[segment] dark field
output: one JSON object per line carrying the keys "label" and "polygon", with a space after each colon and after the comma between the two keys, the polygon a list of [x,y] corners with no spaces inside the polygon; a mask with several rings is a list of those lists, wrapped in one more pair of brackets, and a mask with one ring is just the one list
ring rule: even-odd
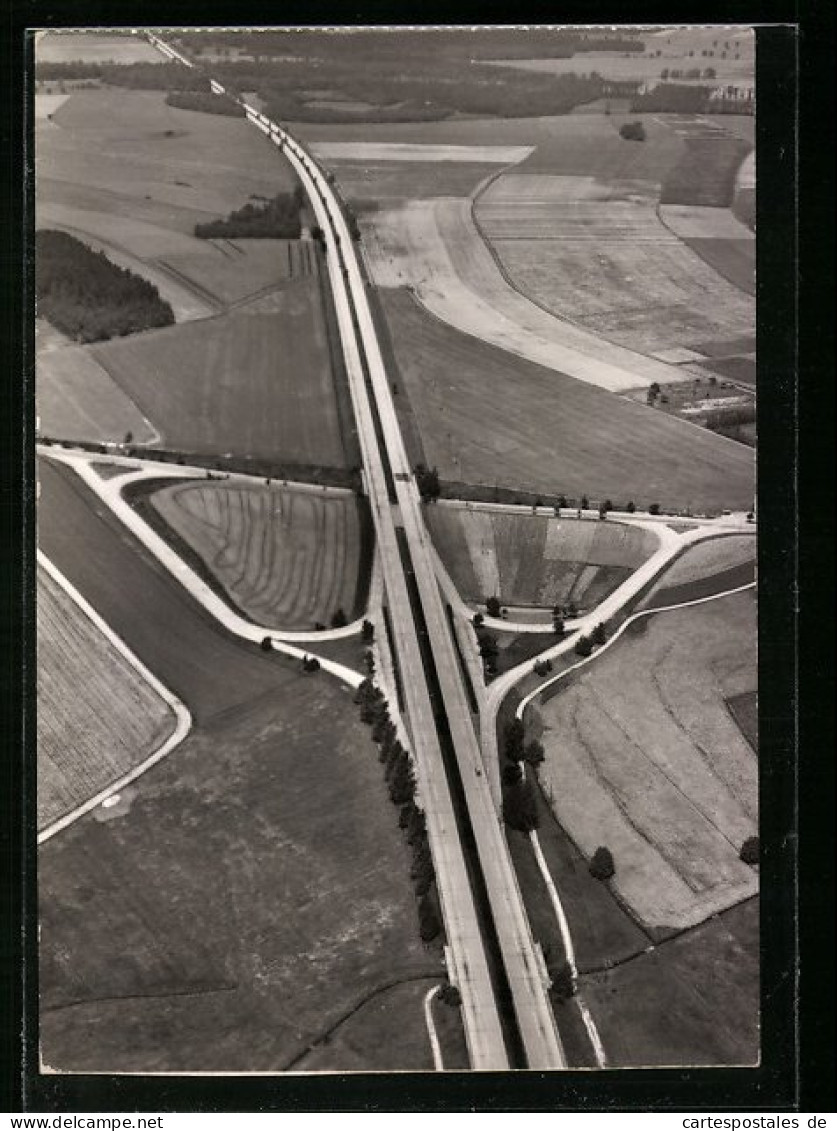
{"label": "dark field", "polygon": [[743,734],[754,750],[758,752],[759,727],[758,722],[758,696],[756,690],[731,697],[726,700],[728,708]]}
{"label": "dark field", "polygon": [[755,580],[756,572],[755,561],[753,560],[683,584],[658,588],[643,607],[650,608],[660,608],[716,595],[735,588],[749,584]]}
{"label": "dark field", "polygon": [[757,382],[757,365],[754,357],[737,357],[733,356],[699,363],[703,368],[727,378],[755,386]]}
{"label": "dark field", "polygon": [[748,449],[595,387],[535,365],[460,332],[432,318],[405,292],[394,290],[380,293],[389,327],[395,356],[421,436],[429,465],[437,465],[442,479],[513,487],[592,498],[632,499],[638,507],[658,502],[662,507],[703,509],[746,508],[752,504],[754,473],[752,454]]}
{"label": "dark field", "polygon": [[755,295],[756,291],[755,270],[755,241],[705,238],[688,238],[683,241],[723,277],[748,294]]}
{"label": "dark field", "polygon": [[581,989],[596,1020],[609,1061],[619,1067],[692,1065],[755,1065],[759,1056],[759,922],[758,899],[754,897],[689,931],[658,945],[651,953],[640,955],[614,969],[581,979]]}
{"label": "dark field", "polygon": [[347,464],[318,280],[301,278],[270,297],[272,312],[252,313],[253,308],[101,346],[96,348],[96,359],[161,432],[166,447],[186,453],[217,454],[227,453],[341,468]]}

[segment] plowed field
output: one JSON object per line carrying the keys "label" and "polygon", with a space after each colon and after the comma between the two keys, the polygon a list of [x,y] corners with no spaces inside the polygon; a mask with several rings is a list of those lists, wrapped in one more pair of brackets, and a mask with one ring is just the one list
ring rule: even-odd
{"label": "plowed field", "polygon": [[755,602],[747,592],[694,608],[658,615],[638,626],[543,706],[545,762],[539,773],[561,824],[588,858],[602,843],[612,850],[616,867],[614,883],[620,895],[641,921],[651,928],[682,928],[699,922],[757,891],[757,876],[737,857],[743,840],[757,832],[758,769],[756,756],[730,715],[724,700],[755,688]]}
{"label": "plowed field", "polygon": [[175,718],[167,704],[103,634],[63,588],[46,571],[39,569],[37,579],[38,695],[38,826],[44,827],[92,797],[158,748],[173,730]]}
{"label": "plowed field", "polygon": [[279,629],[312,628],[317,621],[328,624],[339,607],[350,617],[356,610],[360,575],[360,521],[355,497],[348,493],[338,495],[254,485],[196,482],[165,487],[152,494],[151,503],[160,516],[192,550],[238,608],[254,622]]}

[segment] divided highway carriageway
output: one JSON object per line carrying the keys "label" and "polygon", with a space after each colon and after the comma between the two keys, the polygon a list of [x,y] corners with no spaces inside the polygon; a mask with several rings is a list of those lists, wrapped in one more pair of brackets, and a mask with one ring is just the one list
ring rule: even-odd
{"label": "divided highway carriageway", "polygon": [[[420,803],[424,808],[446,933],[449,976],[462,995],[462,1014],[472,1067],[479,1070],[566,1068],[566,1061],[547,993],[548,982],[542,955],[532,936],[501,824],[491,797],[447,616],[436,578],[419,492],[406,454],[367,297],[365,281],[339,200],[322,170],[303,146],[256,108],[237,98],[249,120],[280,148],[297,171],[324,237],[329,276],[363,458],[364,478],[374,520],[408,729],[415,759]],[[153,33],[149,41],[171,59],[195,65]],[[213,78],[210,89],[222,96],[225,88]]]}

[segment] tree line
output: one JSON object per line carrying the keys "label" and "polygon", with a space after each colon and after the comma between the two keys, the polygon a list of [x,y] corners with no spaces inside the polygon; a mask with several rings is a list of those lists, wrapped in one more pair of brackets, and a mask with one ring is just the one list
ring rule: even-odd
{"label": "tree line", "polygon": [[305,199],[304,190],[298,185],[291,193],[283,192],[266,201],[250,201],[241,208],[233,211],[225,218],[196,224],[194,230],[195,237],[206,239],[227,238],[270,238],[299,239],[301,232],[301,210]]}
{"label": "tree line", "polygon": [[35,70],[36,81],[59,81],[98,80],[104,84],[142,90],[210,91],[209,78],[202,73],[179,62],[137,62],[129,64],[107,63],[88,63],[80,61],[64,62],[45,62],[37,64]]}
{"label": "tree line", "polygon": [[166,97],[166,104],[174,108],[242,118],[246,116],[243,107],[231,98],[200,90],[193,91],[170,91]]}
{"label": "tree line", "polygon": [[56,230],[41,230],[36,233],[35,250],[37,314],[44,317],[58,329],[75,340],[91,342],[173,324],[174,316],[171,306],[161,298],[156,286],[129,270],[118,266],[71,235]]}

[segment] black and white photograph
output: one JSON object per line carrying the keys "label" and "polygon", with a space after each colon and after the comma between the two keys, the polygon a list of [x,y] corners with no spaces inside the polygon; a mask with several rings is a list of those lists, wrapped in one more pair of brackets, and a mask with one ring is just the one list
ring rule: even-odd
{"label": "black and white photograph", "polygon": [[588,25],[524,27],[33,28],[35,387],[37,478],[37,711],[38,1069],[41,1074],[245,1075],[751,1068],[761,1063],[756,246],[756,33],[752,25]]}

